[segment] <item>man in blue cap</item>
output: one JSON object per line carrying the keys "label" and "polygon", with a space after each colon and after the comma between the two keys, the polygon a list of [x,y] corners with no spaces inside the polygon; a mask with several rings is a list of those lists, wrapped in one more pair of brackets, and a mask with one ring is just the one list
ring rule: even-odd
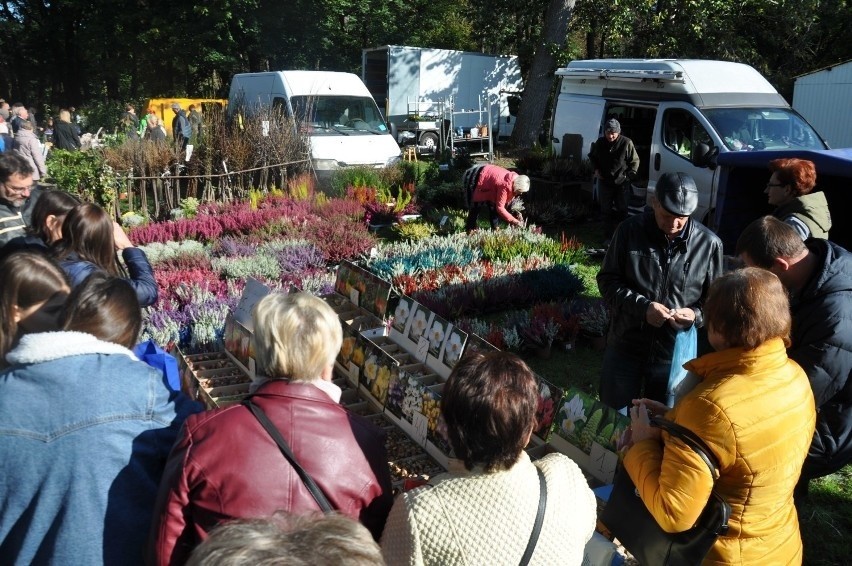
{"label": "man in blue cap", "polygon": [[712,281],[723,272],[723,247],[718,237],[690,216],[698,206],[698,191],[694,180],[686,173],[666,173],[657,181],[650,211],[628,218],[617,227],[597,278],[599,289],[611,312],[611,317],[600,383],[600,400],[617,410],[630,405],[632,400],[642,397],[665,402],[677,330],[703,326],[702,305]]}

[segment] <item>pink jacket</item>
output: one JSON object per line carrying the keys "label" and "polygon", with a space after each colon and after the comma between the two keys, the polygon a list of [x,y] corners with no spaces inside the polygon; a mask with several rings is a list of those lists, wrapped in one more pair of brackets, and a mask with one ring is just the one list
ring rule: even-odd
{"label": "pink jacket", "polygon": [[488,164],[484,166],[480,174],[477,185],[473,193],[472,202],[493,202],[500,217],[510,224],[516,225],[521,223],[504,208],[513,199],[513,183],[518,174],[495,165]]}

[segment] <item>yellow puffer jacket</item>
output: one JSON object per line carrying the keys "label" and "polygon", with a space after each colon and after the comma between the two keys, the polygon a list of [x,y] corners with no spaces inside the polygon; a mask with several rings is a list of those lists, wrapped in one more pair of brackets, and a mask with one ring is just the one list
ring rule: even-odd
{"label": "yellow puffer jacket", "polygon": [[[716,490],[732,507],[729,532],[716,542],[704,564],[782,565],[802,563],[802,546],[792,494],[814,432],[816,415],[813,395],[806,375],[798,365],[787,357],[782,339],[773,339],[750,351],[733,348],[703,356],[686,364],[687,368],[704,379],[665,416],[693,431],[705,441],[719,461],[721,468]],[[624,465],[646,504],[660,525],[669,532],[684,531],[692,526],[707,502],[713,482],[706,464],[685,444],[663,433],[664,448],[657,440],[646,440],[635,444],[626,455]]]}

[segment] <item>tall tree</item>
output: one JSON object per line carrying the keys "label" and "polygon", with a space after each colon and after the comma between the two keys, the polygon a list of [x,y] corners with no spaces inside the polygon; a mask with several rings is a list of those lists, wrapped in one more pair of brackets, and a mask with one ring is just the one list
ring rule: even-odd
{"label": "tall tree", "polygon": [[553,83],[554,72],[558,63],[555,56],[565,43],[569,24],[577,0],[550,0],[545,17],[542,37],[536,46],[535,53],[525,86],[516,122],[512,135],[512,143],[518,148],[530,148],[536,142]]}

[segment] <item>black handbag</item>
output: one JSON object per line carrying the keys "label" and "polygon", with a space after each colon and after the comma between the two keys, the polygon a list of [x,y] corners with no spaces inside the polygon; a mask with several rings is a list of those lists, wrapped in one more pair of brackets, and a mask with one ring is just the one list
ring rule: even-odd
{"label": "black handbag", "polygon": [[299,464],[286,441],[262,409],[257,405],[253,403],[250,397],[245,399],[242,404],[246,406],[276,443],[284,456],[297,473],[321,510],[325,513],[334,512],[334,508],[320,488],[304,468]]}
{"label": "black handbag", "polygon": [[[668,565],[677,566],[689,566],[701,564],[718,537],[727,533],[731,507],[723,498],[713,491],[695,525],[686,531],[675,533],[665,532],[658,524],[640,497],[629,475],[622,466],[617,473],[610,497],[601,515],[601,521],[627,550],[644,566]],[[671,435],[679,439],[701,456],[710,470],[715,482],[718,478],[718,462],[712,452],[700,438],[688,429],[665,419],[652,416],[651,424],[665,430]]]}

